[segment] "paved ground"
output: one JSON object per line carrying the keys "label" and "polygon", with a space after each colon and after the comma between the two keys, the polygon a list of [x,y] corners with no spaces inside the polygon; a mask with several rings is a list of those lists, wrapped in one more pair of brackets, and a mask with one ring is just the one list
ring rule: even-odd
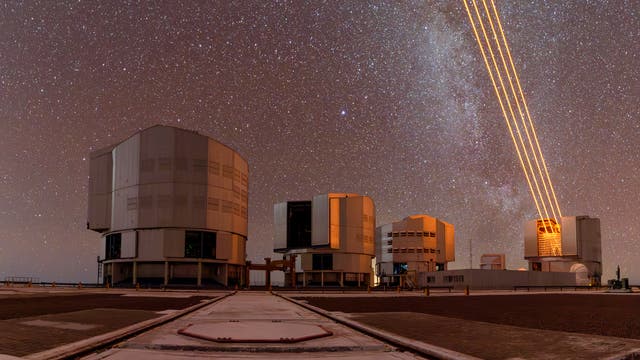
{"label": "paved ground", "polygon": [[20,356],[38,352],[68,343],[84,339],[111,331],[149,319],[158,317],[168,310],[182,309],[198,303],[202,300],[212,296],[191,296],[194,294],[147,293],[143,296],[134,292],[113,294],[103,291],[95,293],[90,290],[74,291],[63,289],[55,290],[26,289],[22,290],[5,290],[0,292],[0,354]]}
{"label": "paved ground", "polygon": [[507,359],[512,358],[535,359],[597,359],[617,355],[640,347],[640,328],[640,295],[579,294],[530,294],[470,296],[439,296],[435,297],[403,296],[305,296],[304,300],[311,304],[376,328],[413,339],[486,359]]}
{"label": "paved ground", "polygon": [[598,335],[640,339],[640,294],[569,293],[561,294],[541,294],[511,293],[510,295],[460,296],[441,296],[435,297],[415,296],[359,297],[347,296],[331,297],[327,296],[301,297],[313,305],[331,311],[339,311],[347,313],[404,312],[416,312],[461,319],[538,329],[574,332]]}
{"label": "paved ground", "polygon": [[[481,358],[496,359],[593,359],[614,357],[640,348],[640,298],[639,294],[613,295],[590,293],[536,294],[505,292],[478,292],[470,297],[459,294],[437,293],[427,297],[420,293],[297,294],[287,291],[286,296],[295,295],[336,315],[389,333],[391,337],[405,337],[419,346],[438,346]],[[86,359],[136,359],[251,358],[316,359],[333,358],[360,359],[364,358],[409,359],[417,358],[413,354],[400,351],[380,341],[355,331],[281,298],[262,291],[247,291],[231,296],[123,342],[111,349],[91,355]],[[167,292],[84,290],[0,289],[0,354],[24,355],[113,330],[198,303],[205,297],[213,297],[223,294],[219,292]]]}
{"label": "paved ground", "polygon": [[[357,359],[369,358],[382,359],[416,359],[414,355],[404,352],[399,352],[377,340],[361,334],[298,306],[288,301],[265,292],[242,292],[210,305],[182,318],[131,339],[110,350],[87,357],[87,359],[162,359],[225,358],[253,358],[322,359],[326,358]],[[216,335],[227,329],[240,329],[245,324],[249,324],[240,335],[234,331],[229,331],[244,339],[241,343],[227,342],[238,339],[220,339],[221,342],[180,334],[180,330],[191,329],[198,325],[201,333],[215,339]],[[300,327],[316,327],[316,332],[328,332],[332,335],[292,343],[270,342],[250,342],[245,339],[258,340],[264,338],[278,339],[283,338],[288,339],[303,335]]]}

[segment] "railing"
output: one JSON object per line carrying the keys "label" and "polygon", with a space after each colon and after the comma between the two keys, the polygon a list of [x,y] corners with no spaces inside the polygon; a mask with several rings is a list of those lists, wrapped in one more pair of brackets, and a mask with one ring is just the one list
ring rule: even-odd
{"label": "railing", "polygon": [[573,289],[574,291],[581,290],[600,290],[601,287],[597,286],[581,285],[520,285],[513,287],[514,291],[525,289],[528,291],[531,289],[544,289],[545,293],[549,289],[563,291],[564,288],[568,290]]}
{"label": "railing", "polygon": [[18,287],[50,287],[81,288],[85,287],[90,288],[100,288],[106,286],[103,284],[90,283],[74,282],[51,282],[29,281],[24,279],[13,277],[7,277],[0,285],[0,286],[9,287],[17,286]]}
{"label": "railing", "polygon": [[6,284],[6,282],[18,284],[36,283],[40,283],[39,278],[31,277],[30,277],[8,276],[10,277],[5,277],[4,281]]}

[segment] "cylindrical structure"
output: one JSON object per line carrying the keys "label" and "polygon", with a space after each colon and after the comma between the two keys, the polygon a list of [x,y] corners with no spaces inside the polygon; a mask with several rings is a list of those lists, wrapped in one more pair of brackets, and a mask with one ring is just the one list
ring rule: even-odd
{"label": "cylindrical structure", "polygon": [[241,282],[246,255],[248,192],[248,166],[246,161],[235,151],[213,139],[195,132],[167,126],[155,126],[139,132],[118,144],[92,153],[90,167],[88,228],[102,233],[102,257],[104,261],[103,281],[115,284],[136,280],[141,284],[169,284],[176,283],[198,285],[216,284],[230,286]]}

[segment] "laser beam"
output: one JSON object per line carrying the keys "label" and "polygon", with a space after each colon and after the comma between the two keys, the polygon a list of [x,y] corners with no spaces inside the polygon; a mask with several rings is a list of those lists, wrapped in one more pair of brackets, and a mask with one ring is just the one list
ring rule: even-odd
{"label": "laser beam", "polygon": [[[462,0],[466,11],[501,110],[517,153],[519,162],[523,171],[537,210],[543,224],[547,224],[543,228],[555,233],[560,233],[558,218],[562,216],[557,199],[529,110],[522,87],[494,0],[489,0],[491,4],[491,11],[486,0],[482,0],[482,5],[488,26],[486,26],[478,4],[478,0]],[[553,254],[561,254],[561,249],[557,248]],[[472,5],[475,19],[470,8],[469,3]],[[552,217],[549,216],[550,209]]]}

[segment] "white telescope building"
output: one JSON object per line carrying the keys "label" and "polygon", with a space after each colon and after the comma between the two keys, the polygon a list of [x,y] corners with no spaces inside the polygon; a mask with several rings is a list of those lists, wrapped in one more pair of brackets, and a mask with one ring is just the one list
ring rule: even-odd
{"label": "white telescope building", "polygon": [[103,262],[103,282],[111,284],[160,284],[221,285],[228,286],[244,284],[247,231],[248,183],[248,166],[246,161],[235,151],[213,139],[193,131],[166,126],[153,126],[137,133],[122,142],[90,154],[89,202],[87,228],[101,233],[101,258]]}
{"label": "white telescope building", "polygon": [[[370,197],[355,194],[332,193],[316,196],[310,201],[291,201],[274,204],[274,225],[275,231],[274,252],[282,253],[286,256],[296,255],[296,283],[303,286],[363,286],[372,284],[372,261],[374,253],[375,209],[373,201]],[[291,279],[287,278],[284,283],[290,283]]]}
{"label": "white telescope building", "polygon": [[602,272],[601,238],[600,219],[587,216],[566,216],[560,218],[559,223],[552,219],[539,220],[531,220],[526,223],[524,231],[525,259],[529,261],[529,270],[547,272],[569,272],[576,273],[576,281],[578,285],[600,285]]}

